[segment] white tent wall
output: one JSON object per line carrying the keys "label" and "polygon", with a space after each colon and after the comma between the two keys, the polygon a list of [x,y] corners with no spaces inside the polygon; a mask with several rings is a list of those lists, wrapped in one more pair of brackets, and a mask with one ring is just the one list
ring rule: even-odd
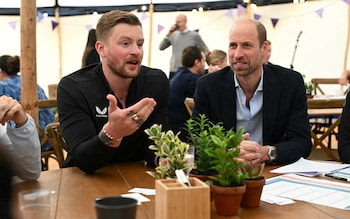
{"label": "white tent wall", "polygon": [[[344,57],[346,50],[348,23],[348,5],[342,0],[321,0],[307,2],[303,4],[282,4],[259,7],[252,12],[261,15],[260,21],[267,27],[268,38],[272,43],[272,53],[270,61],[275,64],[290,68],[292,58],[298,34],[302,31],[293,63],[294,70],[306,75],[306,80],[316,77],[339,77],[344,67]],[[47,84],[58,83],[59,79],[59,47],[61,44],[62,54],[62,76],[67,75],[79,69],[81,65],[81,58],[86,43],[89,25],[96,28],[97,18],[91,15],[61,17],[59,21],[53,17],[49,17],[37,23],[37,75],[38,83],[47,91]],[[196,12],[153,12],[152,43],[151,49],[149,45],[150,35],[149,30],[150,24],[149,13],[134,12],[142,20],[145,40],[143,65],[148,65],[149,48],[151,51],[151,57],[150,66],[161,69],[168,74],[171,51],[171,47],[163,51],[158,50],[159,43],[166,34],[169,28],[175,21],[175,17],[180,13],[185,13],[188,18],[188,27],[193,30],[198,29],[200,34],[210,49],[221,49],[227,52],[229,30],[234,20],[238,18],[236,9]],[[20,20],[18,16],[0,16],[0,27],[3,33],[0,48],[0,55],[7,54],[20,54]],[[57,28],[53,30],[51,24],[52,20],[58,22],[60,30]],[[271,21],[272,17],[280,20],[274,28]],[[324,10],[322,17],[315,12],[320,9]],[[8,24],[17,20],[16,28]],[[333,92],[340,87],[332,87],[329,92]],[[158,33],[158,25],[165,28]]]}

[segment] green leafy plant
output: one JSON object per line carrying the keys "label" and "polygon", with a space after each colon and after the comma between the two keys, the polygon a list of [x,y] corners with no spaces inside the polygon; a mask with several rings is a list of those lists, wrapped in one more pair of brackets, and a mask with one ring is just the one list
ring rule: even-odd
{"label": "green leafy plant", "polygon": [[265,163],[264,162],[260,163],[252,163],[251,161],[244,164],[241,169],[242,173],[248,174],[247,175],[247,179],[259,179],[264,178],[263,173],[265,165]]}
{"label": "green leafy plant", "polygon": [[153,140],[155,144],[149,146],[150,149],[155,151],[155,153],[160,159],[159,165],[155,168],[156,172],[150,174],[156,178],[162,178],[160,179],[169,178],[176,178],[175,170],[181,169],[185,172],[187,172],[192,168],[192,164],[188,164],[185,155],[188,152],[189,144],[181,141],[178,136],[181,133],[174,134],[171,130],[166,132],[162,131],[162,126],[157,124],[153,124],[150,128],[145,130],[145,132],[149,137],[149,139]]}
{"label": "green leafy plant", "polygon": [[210,163],[211,159],[205,151],[206,149],[214,146],[213,142],[209,133],[213,132],[214,127],[217,128],[219,127],[214,125],[203,113],[196,119],[187,119],[185,128],[188,134],[189,145],[195,145],[195,167],[191,172],[195,174],[202,175],[213,175],[216,173]]}
{"label": "green leafy plant", "polygon": [[[313,82],[305,82],[304,83],[306,91],[307,96],[308,95],[312,95],[312,94],[314,87],[312,83]],[[304,80],[305,81],[305,77],[306,78],[305,74],[302,75]]]}
{"label": "green leafy plant", "polygon": [[214,125],[217,126],[210,135],[212,140],[214,144],[214,147],[205,149],[205,151],[211,159],[210,163],[217,172],[217,175],[209,177],[213,179],[216,184],[224,187],[233,186],[239,186],[244,184],[244,181],[247,177],[247,173],[243,173],[241,170],[244,164],[243,162],[239,162],[236,158],[240,155],[240,150],[238,146],[243,139],[243,128],[240,128],[236,133],[231,129],[226,131],[221,125]]}

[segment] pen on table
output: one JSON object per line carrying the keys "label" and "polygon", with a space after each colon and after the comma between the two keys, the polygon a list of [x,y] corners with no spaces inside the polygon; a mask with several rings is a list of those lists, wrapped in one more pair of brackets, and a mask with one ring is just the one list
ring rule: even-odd
{"label": "pen on table", "polygon": [[346,182],[350,182],[350,178],[340,177],[342,176],[337,176],[330,174],[325,174],[325,176],[339,180],[346,181]]}

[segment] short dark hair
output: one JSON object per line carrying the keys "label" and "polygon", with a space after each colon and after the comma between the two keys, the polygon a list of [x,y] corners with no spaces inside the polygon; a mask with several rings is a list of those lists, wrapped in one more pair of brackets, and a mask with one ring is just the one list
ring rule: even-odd
{"label": "short dark hair", "polygon": [[263,44],[267,39],[267,35],[265,26],[260,22],[257,22],[256,24],[258,36],[259,44],[260,42],[260,48]]}
{"label": "short dark hair", "polygon": [[5,72],[7,75],[12,76],[17,75],[17,74],[20,70],[20,60],[19,56],[16,56],[4,55],[0,57],[0,66],[1,70]]}
{"label": "short dark hair", "polygon": [[202,53],[203,51],[197,46],[189,46],[184,49],[182,55],[182,63],[183,67],[188,68],[193,67],[195,63],[195,60],[202,60]]}
{"label": "short dark hair", "polygon": [[132,13],[120,10],[113,10],[111,11],[106,13],[102,15],[97,24],[96,29],[96,36],[97,40],[105,40],[109,33],[112,28],[116,25],[120,23],[123,23],[133,25],[137,25],[141,27],[142,27],[141,21],[139,20],[137,16]]}

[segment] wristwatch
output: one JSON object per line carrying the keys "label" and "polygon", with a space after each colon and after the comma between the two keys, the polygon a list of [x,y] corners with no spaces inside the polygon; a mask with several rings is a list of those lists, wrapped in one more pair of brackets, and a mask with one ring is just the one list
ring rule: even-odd
{"label": "wristwatch", "polygon": [[269,162],[271,162],[275,160],[277,155],[276,148],[273,146],[268,146],[268,150]]}

